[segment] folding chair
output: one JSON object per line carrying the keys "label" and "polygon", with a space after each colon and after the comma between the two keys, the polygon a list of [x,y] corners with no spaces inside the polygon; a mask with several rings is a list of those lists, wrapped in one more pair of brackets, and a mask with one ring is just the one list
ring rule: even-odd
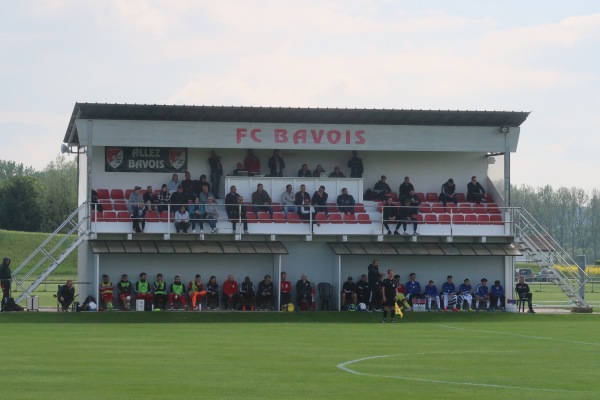
{"label": "folding chair", "polygon": [[318,284],[318,288],[319,296],[321,300],[321,310],[324,311],[325,309],[325,305],[327,305],[327,311],[331,310],[331,306],[333,295],[333,288],[331,284],[324,282]]}

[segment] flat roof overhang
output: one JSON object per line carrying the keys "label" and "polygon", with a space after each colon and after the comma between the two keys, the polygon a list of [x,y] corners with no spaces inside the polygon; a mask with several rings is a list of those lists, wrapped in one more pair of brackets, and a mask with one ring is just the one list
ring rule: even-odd
{"label": "flat roof overhang", "polygon": [[523,254],[511,243],[382,243],[330,242],[328,244],[332,250],[337,255],[397,255],[420,256],[519,256]]}
{"label": "flat roof overhang", "polygon": [[271,254],[275,255],[288,254],[288,250],[280,241],[197,241],[199,240],[187,241],[151,240],[90,240],[90,245],[94,254],[246,254]]}

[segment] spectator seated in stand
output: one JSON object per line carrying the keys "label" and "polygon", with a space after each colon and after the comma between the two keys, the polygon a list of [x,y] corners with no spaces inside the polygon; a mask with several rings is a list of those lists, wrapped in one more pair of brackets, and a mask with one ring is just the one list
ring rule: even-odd
{"label": "spectator seated in stand", "polygon": [[322,164],[318,164],[312,174],[312,176],[316,178],[325,176],[326,171],[324,169],[321,165]]}
{"label": "spectator seated in stand", "polygon": [[456,206],[457,202],[456,189],[454,182],[452,178],[451,178],[441,186],[441,191],[438,197],[443,204],[445,211],[447,202],[453,202]]}
{"label": "spectator seated in stand", "polygon": [[198,197],[199,197],[199,202],[202,204],[206,204],[208,203],[208,199],[211,198],[214,200],[214,196],[213,195],[210,191],[210,187],[206,185],[205,185],[201,187],[201,191]]}
{"label": "spectator seated in stand", "polygon": [[188,198],[186,194],[185,195],[183,186],[179,185],[176,192],[172,194],[171,195],[170,199],[171,207],[169,211],[174,212],[179,209],[182,205],[187,206],[188,202]]}
{"label": "spectator seated in stand", "polygon": [[175,214],[174,219],[174,224],[176,229],[176,233],[180,233],[181,230],[183,230],[183,233],[187,233],[190,226],[190,217],[189,213],[186,209],[186,205],[182,205],[179,209]]}
{"label": "spectator seated in stand", "polygon": [[379,200],[385,200],[389,195],[392,191],[390,187],[386,182],[387,177],[385,175],[381,175],[380,179],[374,186],[373,191],[373,195],[374,199]]}
{"label": "spectator seated in stand", "polygon": [[180,185],[179,178],[177,174],[173,174],[172,176],[172,180],[168,182],[168,190],[170,194],[172,194],[176,192],[179,185]]}
{"label": "spectator seated in stand", "polygon": [[293,189],[291,184],[286,184],[286,190],[282,193],[281,198],[281,203],[282,209],[284,213],[285,218],[287,219],[288,211],[293,213],[297,211],[297,208],[295,204],[295,195],[292,190]]}
{"label": "spectator seated in stand", "polygon": [[356,204],[353,196],[348,194],[347,188],[343,188],[341,192],[342,192],[337,198],[338,211],[347,214],[354,214],[355,212],[354,206]]}
{"label": "spectator seated in stand", "polygon": [[325,191],[325,186],[321,185],[319,188],[319,190],[314,193],[311,200],[311,204],[313,205],[315,210],[315,214],[322,211],[329,219],[329,214],[327,205],[328,195]]}
{"label": "spectator seated in stand", "polygon": [[346,178],[346,177],[341,170],[339,166],[335,166],[334,169],[334,171],[328,176],[331,178]]}
{"label": "spectator seated in stand", "polygon": [[260,182],[257,186],[257,190],[252,194],[253,213],[258,217],[258,212],[265,211],[269,213],[271,219],[273,219],[273,209],[271,205],[272,201],[268,193],[263,189],[263,186]]}
{"label": "spectator seated in stand", "polygon": [[410,179],[407,175],[404,179],[403,183],[399,186],[399,190],[398,195],[400,200],[402,201],[407,198],[411,198],[413,196],[409,193],[415,191],[414,187],[410,181]]}
{"label": "spectator seated in stand", "polygon": [[298,171],[297,177],[312,177],[312,174],[307,165],[308,164],[302,164],[301,170],[300,168]]}
{"label": "spectator seated in stand", "polygon": [[[157,197],[158,206],[158,211],[160,212],[169,211],[169,206],[171,202],[171,193],[170,193],[166,184],[163,184],[159,193]],[[175,189],[176,193],[177,189]]]}
{"label": "spectator seated in stand", "polygon": [[158,211],[158,198],[154,193],[153,187],[151,186],[147,186],[147,190],[146,193],[144,193],[143,197],[144,203],[146,206],[146,211]]}
{"label": "spectator seated in stand", "polygon": [[467,185],[467,195],[466,197],[467,201],[471,201],[480,204],[481,202],[486,200],[486,192],[482,186],[477,180],[476,176],[472,176],[471,181]]}

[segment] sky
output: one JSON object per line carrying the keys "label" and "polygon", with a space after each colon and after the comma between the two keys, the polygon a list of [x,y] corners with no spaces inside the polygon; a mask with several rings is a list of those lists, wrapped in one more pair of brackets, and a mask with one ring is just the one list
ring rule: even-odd
{"label": "sky", "polygon": [[600,141],[600,3],[596,0],[415,1],[302,0],[170,1],[131,0],[0,0],[0,160],[12,160],[40,170],[57,157],[75,102],[246,106],[531,111],[531,115],[522,126],[519,146],[512,158],[512,183],[518,185],[579,187],[589,191],[600,188],[598,154]]}

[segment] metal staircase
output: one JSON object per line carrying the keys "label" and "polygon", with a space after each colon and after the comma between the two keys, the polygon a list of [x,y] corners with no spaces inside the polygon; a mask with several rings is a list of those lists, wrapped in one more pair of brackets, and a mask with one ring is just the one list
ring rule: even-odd
{"label": "metal staircase", "polygon": [[562,249],[559,245],[537,221],[523,208],[513,209],[514,230],[515,240],[521,251],[526,253],[539,265],[548,269],[551,274],[551,278],[577,307],[588,307],[587,301],[580,296],[580,290],[590,278],[585,271],[581,271],[576,263],[566,251]]}
{"label": "metal staircase", "polygon": [[[87,239],[87,231],[88,220],[87,203],[85,202],[72,212],[62,224],[50,235],[44,241],[13,273],[13,280],[18,288],[23,292],[16,298],[16,303],[20,303],[40,285],[83,241]],[[38,273],[42,271],[32,283],[25,287],[30,277]],[[84,211],[85,216],[80,219],[80,214]],[[22,276],[18,275],[22,272]]]}

